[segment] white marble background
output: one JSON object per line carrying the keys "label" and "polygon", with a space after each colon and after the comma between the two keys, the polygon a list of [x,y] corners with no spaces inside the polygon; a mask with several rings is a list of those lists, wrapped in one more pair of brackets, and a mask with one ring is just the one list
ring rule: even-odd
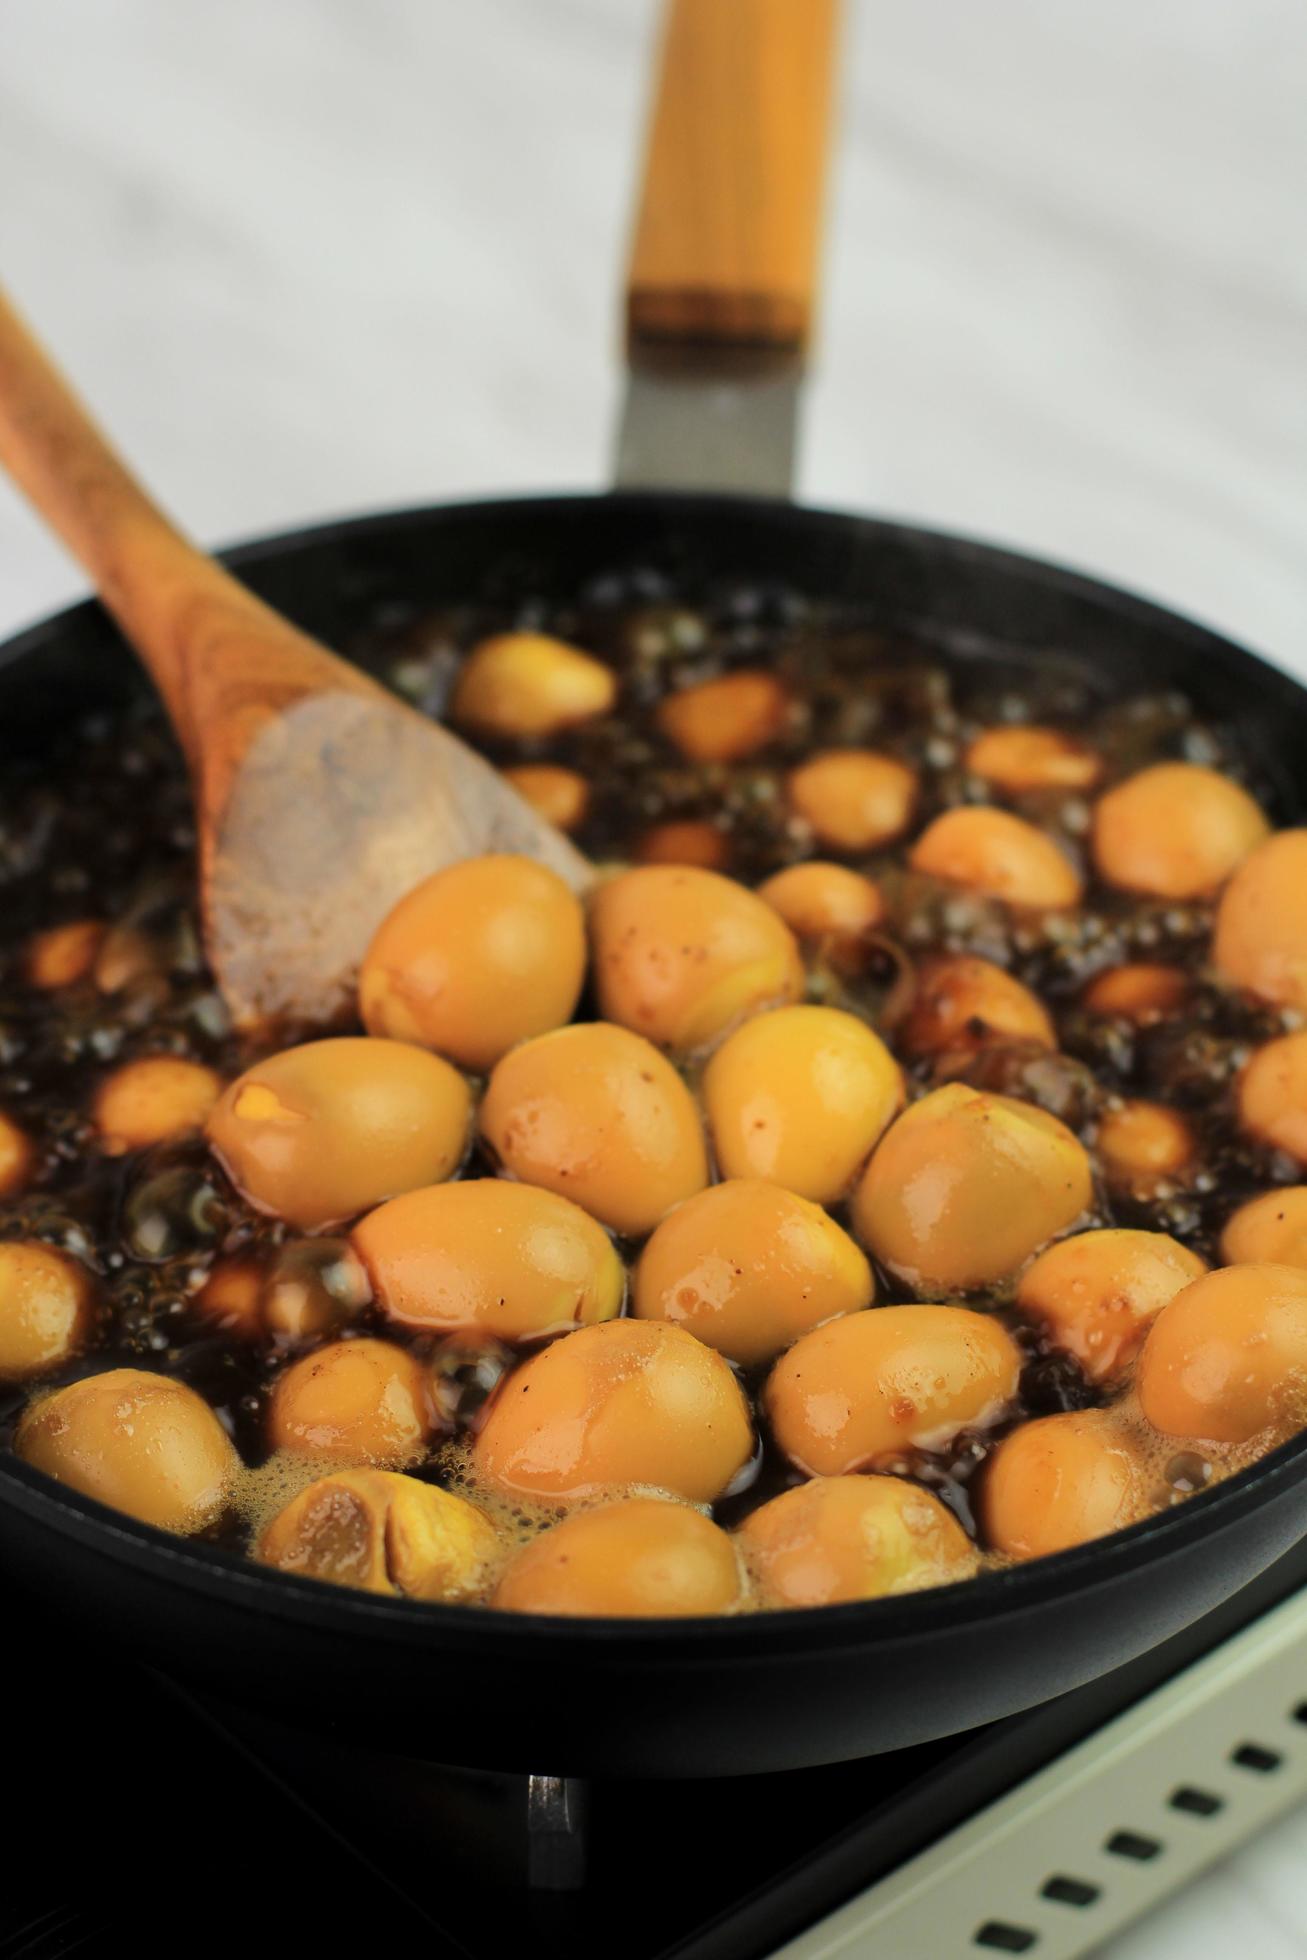
{"label": "white marble background", "polygon": [[[654,10],[643,0],[0,0],[0,271],[157,490],[203,539],[215,543],[337,512],[464,494],[602,483],[618,392],[616,299]],[[803,496],[973,531],[1090,568],[1184,608],[1307,674],[1307,239],[1307,8],[1288,0],[852,0],[825,319],[801,471]],[[1273,1960],[1307,1955],[1307,1817],[1296,1817],[1113,1948],[1118,1960],[1213,1960],[1243,1949]],[[79,576],[7,491],[0,487],[0,635],[79,593]]]}

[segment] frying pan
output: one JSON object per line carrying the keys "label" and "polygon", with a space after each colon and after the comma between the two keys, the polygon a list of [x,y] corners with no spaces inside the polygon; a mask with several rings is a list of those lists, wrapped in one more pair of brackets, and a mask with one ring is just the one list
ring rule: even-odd
{"label": "frying pan", "polygon": [[[559,1775],[717,1775],[806,1767],[904,1747],[1013,1713],[1125,1663],[1225,1600],[1307,1533],[1307,1435],[1223,1483],[1104,1541],[945,1588],[877,1601],[730,1620],[562,1621],[386,1599],[300,1580],[155,1531],[50,1482],[11,1456],[0,1457],[0,1555],[11,1584],[38,1592],[98,1643],[107,1636],[205,1693],[334,1736],[456,1765]],[[1056,659],[1081,671],[1100,692],[1182,687],[1205,717],[1227,725],[1274,790],[1280,823],[1307,810],[1307,690],[1205,628],[1092,579],[957,537],[740,495],[626,493],[447,506],[344,521],[245,546],[228,560],[258,593],[328,644],[347,645],[385,597],[436,604],[516,593],[569,598],[586,579],[627,563],[663,567],[686,589],[716,575],[784,581],[802,592],[847,600],[873,625],[955,646],[957,658],[1010,671]],[[52,742],[69,707],[114,706],[141,686],[128,654],[97,605],[81,604],[0,648],[0,756],[39,756]],[[688,0],[674,11],[666,83],[680,25],[727,9],[771,36],[825,11],[811,0]],[[768,392],[782,371],[750,307]],[[695,334],[712,336],[715,314],[700,292],[692,307]]]}

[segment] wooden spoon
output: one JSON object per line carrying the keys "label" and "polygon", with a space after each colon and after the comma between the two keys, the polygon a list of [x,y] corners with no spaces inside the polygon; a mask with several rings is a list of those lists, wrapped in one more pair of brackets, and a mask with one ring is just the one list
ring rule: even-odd
{"label": "wooden spoon", "polygon": [[244,1027],[327,1024],[348,1014],[361,959],[377,925],[403,893],[443,865],[491,850],[530,854],[581,890],[591,877],[591,865],[481,758],[283,619],[177,531],[130,474],[32,335],[0,292],[0,462],[82,564],[157,685],[190,764],[197,821],[201,913],[209,961],[235,1022]]}

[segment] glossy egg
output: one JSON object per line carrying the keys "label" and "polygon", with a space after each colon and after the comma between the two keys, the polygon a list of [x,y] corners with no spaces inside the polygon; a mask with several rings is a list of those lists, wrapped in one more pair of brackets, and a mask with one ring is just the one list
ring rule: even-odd
{"label": "glossy egg", "polygon": [[713,871],[723,871],[729,866],[732,855],[730,841],[725,831],[711,820],[670,820],[656,825],[643,832],[637,843],[634,855],[639,864],[692,866]]}
{"label": "glossy egg", "polygon": [[815,860],[786,867],[758,887],[758,896],[774,909],[803,944],[821,952],[842,969],[857,969],[863,962],[866,939],[885,918],[886,902],[873,880],[840,864]]}
{"label": "glossy egg", "polygon": [[1175,900],[1195,899],[1216,891],[1268,833],[1268,823],[1256,803],[1238,784],[1208,767],[1180,762],[1165,762],[1147,767],[1105,793],[1095,806],[1092,837],[1093,856],[1099,875],[1108,883],[1124,890]]}
{"label": "glossy egg", "polygon": [[926,828],[908,855],[913,870],[1022,909],[1066,909],[1079,903],[1083,883],[1073,864],[1045,832],[1012,813],[989,807],[969,806],[945,811]]}
{"label": "glossy egg", "polygon": [[1043,1326],[1054,1345],[1075,1356],[1090,1379],[1102,1383],[1117,1379],[1133,1360],[1154,1318],[1177,1293],[1208,1270],[1205,1261],[1166,1233],[1129,1229],[1108,1229],[1083,1232],[1047,1248],[1023,1273],[1015,1299],[1021,1312]]}
{"label": "glossy egg", "polygon": [[781,1356],[768,1379],[763,1399],[776,1443],[798,1468],[813,1476],[835,1476],[870,1467],[904,1449],[943,1450],[964,1430],[983,1430],[1004,1415],[1017,1391],[1022,1356],[1010,1334],[995,1318],[959,1307],[933,1304],[874,1308],[813,1329]]}
{"label": "glossy egg", "polygon": [[272,1447],[357,1464],[391,1465],[410,1461],[420,1454],[432,1425],[432,1414],[422,1366],[412,1354],[389,1342],[368,1337],[330,1343],[308,1354],[285,1369],[274,1383],[268,1413],[268,1434]]}
{"label": "glossy egg", "polygon": [[213,1070],[198,1063],[170,1055],[155,1055],[128,1062],[116,1069],[101,1084],[94,1099],[92,1114],[105,1152],[114,1155],[149,1146],[201,1129],[222,1092],[222,1080]]}
{"label": "glossy egg", "polygon": [[798,1005],[756,1015],[728,1036],[709,1061],[701,1086],[718,1167],[727,1178],[764,1178],[821,1203],[833,1203],[843,1196],[881,1134],[904,1102],[900,1067],[876,1033],[855,1015],[828,1007]]}
{"label": "glossy egg", "polygon": [[210,1143],[238,1190],[258,1209],[282,1218],[304,1231],[341,1223],[399,1193],[443,1180],[456,1170],[466,1150],[472,1100],[464,1079],[441,1058],[396,1041],[341,1036],[288,1049],[253,1066],[228,1088],[206,1125]]}
{"label": "glossy egg", "polygon": [[634,1280],[634,1311],[639,1317],[680,1327],[737,1363],[748,1366],[769,1359],[819,1322],[869,1306],[874,1282],[864,1253],[821,1207],[771,1183],[741,1178],[718,1184],[674,1210],[656,1230],[641,1256]]}
{"label": "glossy egg", "polygon": [[567,833],[577,829],[584,820],[589,806],[590,792],[586,779],[575,770],[552,764],[524,764],[504,770],[505,777],[546,822]]}
{"label": "glossy egg", "polygon": [[43,991],[59,990],[90,976],[107,929],[101,921],[80,920],[38,932],[28,942],[24,952],[23,971],[29,985]]}
{"label": "glossy egg", "polygon": [[150,978],[158,987],[162,982],[165,962],[162,948],[157,940],[133,926],[119,925],[106,929],[95,956],[92,975],[96,988],[103,994],[116,995]]}
{"label": "glossy egg", "polygon": [[978,1566],[976,1550],[951,1512],[927,1490],[900,1477],[872,1475],[817,1477],[759,1506],[738,1530],[738,1541],[762,1599],[773,1607],[801,1608],[872,1598],[950,1583],[970,1576]]}
{"label": "glossy egg", "polygon": [[94,1288],[88,1270],[69,1255],[39,1241],[0,1241],[0,1380],[14,1382],[35,1378],[73,1357],[84,1346],[92,1324]]}
{"label": "glossy egg", "polygon": [[230,1336],[254,1340],[272,1339],[282,1345],[296,1345],[336,1333],[367,1306],[371,1297],[370,1282],[361,1262],[345,1240],[318,1237],[285,1242],[270,1258],[240,1253],[218,1260],[195,1297],[195,1305]]}
{"label": "glossy egg", "polygon": [[195,1306],[228,1336],[252,1340],[261,1339],[265,1332],[262,1315],[262,1303],[265,1269],[263,1261],[255,1256],[237,1254],[217,1261],[194,1296]]}
{"label": "glossy egg", "polygon": [[287,1504],[261,1533],[254,1554],[260,1562],[286,1572],[385,1595],[430,1600],[465,1600],[483,1591],[501,1553],[498,1535],[483,1511],[461,1497],[398,1472],[373,1469],[344,1470],[316,1480]]}
{"label": "glossy egg", "polygon": [[569,1021],[582,988],[586,958],[584,920],[579,901],[555,873],[525,857],[492,853],[449,866],[410,891],[383,921],[365,954],[359,988],[360,1015],[369,1032],[424,1046],[473,1071],[488,1070],[513,1044]]}
{"label": "glossy egg", "polygon": [[764,671],[740,669],[726,675],[688,687],[666,696],[657,709],[657,725],[685,758],[698,763],[730,762],[749,756],[774,739],[788,718],[789,692],[779,679]]}
{"label": "glossy egg", "polygon": [[595,983],[603,1017],[627,1027],[665,1048],[688,1052],[706,1045],[748,1014],[764,1006],[792,1001],[803,992],[804,974],[796,940],[775,912],[752,892],[712,872],[691,868],[648,866],[629,871],[601,883],[590,904]]}
{"label": "glossy egg", "polygon": [[550,636],[532,632],[511,632],[482,640],[472,651],[460,669],[450,702],[450,716],[458,725],[481,734],[508,740],[547,737],[610,712],[617,698],[617,679],[612,670],[586,653]]}
{"label": "glossy egg", "polygon": [[1214,963],[1227,980],[1265,1002],[1307,1011],[1307,828],[1284,831],[1264,841],[1246,857],[1222,893],[1216,916],[1212,948]]}
{"label": "glossy egg", "polygon": [[957,955],[924,960],[916,969],[910,1009],[896,1032],[905,1052],[912,1056],[969,1053],[996,1039],[1028,1041],[1045,1048],[1056,1048],[1056,1036],[1050,1017],[1040,1001],[1027,987],[994,963],[978,957]]}
{"label": "glossy egg", "polygon": [[1227,1265],[1268,1263],[1307,1267],[1307,1184],[1270,1190],[1240,1206],[1227,1221],[1220,1243],[1222,1261]]}
{"label": "glossy egg", "polygon": [[979,1517],[986,1542],[994,1549],[1020,1561],[1043,1556],[1100,1538],[1133,1523],[1146,1509],[1140,1461],[1126,1434],[1105,1411],[1094,1410],[1054,1415],[1023,1424],[1000,1443],[985,1466],[980,1480]]}
{"label": "glossy egg", "polygon": [[1307,1397],[1307,1271],[1291,1265],[1259,1264],[1228,1267],[1206,1275],[1177,1295],[1154,1321],[1140,1357],[1136,1383],[1140,1405],[1148,1421],[1163,1434],[1223,1443],[1243,1443],[1273,1424],[1301,1420]]}
{"label": "glossy egg", "polygon": [[863,749],[832,749],[815,755],[790,772],[786,793],[790,807],[825,847],[847,853],[871,851],[901,835],[910,823],[918,795],[916,772],[896,757]]}
{"label": "glossy egg", "polygon": [[77,1381],[35,1402],[22,1419],[14,1442],[17,1453],[33,1466],[78,1491],[146,1523],[177,1533],[195,1532],[217,1521],[233,1492],[240,1469],[239,1457],[216,1415],[193,1389],[174,1379],[129,1368],[118,1368]]}
{"label": "glossy egg", "polygon": [[736,1552],[728,1535],[702,1513],[686,1505],[648,1497],[633,1497],[576,1512],[528,1543],[508,1565],[495,1592],[494,1605],[508,1611],[565,1616],[669,1618],[727,1613],[740,1604],[741,1578]]}
{"label": "glossy egg", "polygon": [[0,1198],[7,1198],[22,1190],[29,1181],[36,1164],[36,1152],[28,1136],[16,1122],[0,1111]]}
{"label": "glossy egg", "polygon": [[1033,1105],[954,1083],[930,1092],[893,1123],[875,1152],[854,1196],[853,1215],[856,1234],[880,1261],[918,1292],[952,1292],[994,1284],[1016,1271],[1028,1257],[1075,1222],[1091,1203],[1093,1179],[1084,1146],[1060,1121]]}
{"label": "glossy egg", "polygon": [[988,728],[975,737],[965,753],[966,769],[1006,794],[1017,795],[1038,791],[1070,791],[1091,788],[1103,773],[1103,760],[1093,749],[1064,732],[1048,727],[1028,724]]}
{"label": "glossy egg", "polygon": [[577,1205],[551,1191],[494,1178],[461,1181],[410,1193],[375,1210],[355,1228],[352,1242],[367,1271],[380,1309],[397,1325],[444,1334],[468,1332],[506,1341],[528,1341],[613,1317],[622,1307],[625,1270],[604,1230]]}
{"label": "glossy egg", "polygon": [[1237,1086],[1237,1106],[1241,1127],[1256,1141],[1307,1165],[1307,1030],[1301,1030],[1272,1040],[1256,1051],[1240,1075]]}
{"label": "glossy egg", "polygon": [[1109,1182],[1145,1191],[1158,1180],[1176,1177],[1193,1165],[1197,1152],[1197,1140],[1189,1123],[1180,1112],[1162,1104],[1142,1099],[1131,1099],[1105,1111],[1099,1124],[1096,1146],[1098,1156]]}
{"label": "glossy egg", "polygon": [[726,1360],[682,1330],[658,1322],[622,1319],[581,1330],[553,1343],[516,1369],[504,1382],[490,1404],[475,1445],[476,1476],[494,1489],[533,1497],[575,1499],[615,1486],[652,1486],[702,1504],[718,1498],[752,1458],[754,1440],[745,1397]]}
{"label": "glossy egg", "polygon": [[1181,969],[1159,963],[1140,962],[1125,964],[1100,973],[1085,990],[1084,1005],[1094,1015],[1120,1018],[1139,1026],[1149,1026],[1176,1014],[1187,1004],[1191,991],[1190,979]]}
{"label": "glossy egg", "polygon": [[682,1079],[662,1053],[640,1035],[610,1023],[576,1025],[544,1035],[513,1049],[493,1071],[480,1111],[480,1130],[501,1164],[516,1178],[570,1197],[608,1227],[626,1236],[643,1238],[672,1206],[704,1188],[710,1174],[699,1109]]}

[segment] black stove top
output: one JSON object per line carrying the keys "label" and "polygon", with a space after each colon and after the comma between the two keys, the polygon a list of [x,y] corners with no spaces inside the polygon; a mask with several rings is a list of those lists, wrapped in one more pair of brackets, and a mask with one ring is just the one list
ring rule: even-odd
{"label": "black stove top", "polygon": [[[142,1957],[273,1950],[274,1943],[332,1957],[420,1937],[424,1956],[566,1953],[570,1960],[757,1960],[998,1796],[1307,1580],[1307,1551],[1299,1549],[1218,1611],[1130,1667],[1021,1716],[910,1751],[813,1770],[707,1781],[581,1783],[454,1770],[405,1750],[367,1752],[334,1739],[329,1707],[313,1736],[207,1703],[107,1646],[93,1624],[53,1625],[40,1609],[10,1597],[7,1635],[9,1819],[0,1906],[0,1955],[39,1960],[134,1951]],[[438,1736],[423,1751],[438,1759]]]}

